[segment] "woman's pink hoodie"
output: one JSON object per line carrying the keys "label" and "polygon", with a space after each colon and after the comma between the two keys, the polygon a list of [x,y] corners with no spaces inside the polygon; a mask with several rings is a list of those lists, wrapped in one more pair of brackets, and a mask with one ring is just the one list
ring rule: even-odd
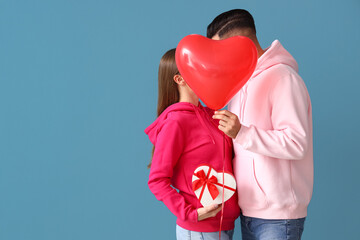
{"label": "woman's pink hoodie", "polygon": [[258,60],[257,66],[253,75],[247,83],[233,98],[229,104],[228,110],[238,115],[242,126],[234,142],[235,157],[234,162],[234,169],[237,182],[238,200],[242,213],[246,216],[268,219],[293,219],[305,217],[307,213],[307,207],[311,199],[313,187],[313,151],[312,128],[312,112],[310,98],[304,82],[298,74],[298,67],[296,61],[282,46],[277,39]]}
{"label": "woman's pink hoodie", "polygon": [[[212,232],[219,231],[220,223],[220,213],[216,216],[202,221],[198,221],[197,209],[203,207],[192,189],[192,177],[196,168],[200,165],[207,164],[211,166],[218,171],[222,171],[223,167],[223,155],[225,149],[225,163],[224,167],[227,172],[233,172],[232,165],[232,141],[226,137],[225,145],[223,139],[223,135],[217,128],[218,123],[211,118],[214,113],[210,110],[201,106],[196,106],[190,103],[181,102],[174,104],[169,107],[145,130],[155,147],[149,178],[148,184],[151,191],[158,200],[162,201],[177,218],[177,224],[181,227],[189,230],[201,232]],[[222,226],[222,230],[229,230],[234,228],[234,222],[239,215],[240,211],[237,201],[237,194],[235,194],[224,204],[224,218]]]}

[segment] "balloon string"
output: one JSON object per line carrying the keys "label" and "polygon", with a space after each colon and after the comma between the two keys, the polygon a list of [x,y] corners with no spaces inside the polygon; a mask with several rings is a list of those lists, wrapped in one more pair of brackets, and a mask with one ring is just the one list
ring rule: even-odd
{"label": "balloon string", "polygon": [[225,169],[225,153],[226,155],[225,150],[225,133],[223,133],[223,170],[222,172],[223,178],[222,191],[223,189],[222,196],[222,205],[221,214],[220,223],[219,236],[219,240],[221,240],[221,234],[223,218],[224,208],[224,201],[225,179],[224,175]]}

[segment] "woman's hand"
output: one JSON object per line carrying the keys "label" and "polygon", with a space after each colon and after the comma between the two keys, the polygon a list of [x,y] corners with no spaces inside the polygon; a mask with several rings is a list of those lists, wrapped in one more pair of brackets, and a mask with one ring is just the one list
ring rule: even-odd
{"label": "woman's hand", "polygon": [[211,217],[215,217],[217,214],[217,213],[221,211],[222,207],[222,205],[214,204],[212,205],[197,209],[198,215],[198,221],[200,221]]}
{"label": "woman's hand", "polygon": [[222,110],[218,111],[215,111],[214,116],[213,114],[213,119],[220,119],[218,128],[231,138],[235,139],[241,127],[240,120],[239,122],[238,116],[227,110]]}

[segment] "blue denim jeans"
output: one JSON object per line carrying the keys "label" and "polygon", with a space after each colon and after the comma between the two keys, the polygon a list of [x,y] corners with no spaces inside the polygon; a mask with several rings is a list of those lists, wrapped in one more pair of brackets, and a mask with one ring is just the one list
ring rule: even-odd
{"label": "blue denim jeans", "polygon": [[242,239],[245,240],[300,240],[304,227],[305,218],[296,219],[274,220],[263,219],[248,217],[241,215],[241,223]]}
{"label": "blue denim jeans", "polygon": [[[190,231],[180,227],[181,226],[176,225],[176,239],[179,240],[219,240],[219,232],[200,232]],[[232,240],[234,230],[229,230],[227,231],[221,231],[221,240]]]}

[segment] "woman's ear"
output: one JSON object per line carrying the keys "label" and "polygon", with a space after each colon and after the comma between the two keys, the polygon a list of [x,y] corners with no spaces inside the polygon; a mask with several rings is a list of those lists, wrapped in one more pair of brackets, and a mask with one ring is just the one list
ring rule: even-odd
{"label": "woman's ear", "polygon": [[186,83],[184,79],[183,79],[181,75],[174,75],[173,80],[179,85],[186,85]]}

